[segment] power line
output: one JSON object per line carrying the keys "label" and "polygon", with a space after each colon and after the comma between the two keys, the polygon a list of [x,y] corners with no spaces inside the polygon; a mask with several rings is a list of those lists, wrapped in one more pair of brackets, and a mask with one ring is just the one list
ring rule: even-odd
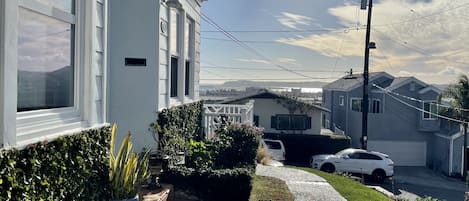
{"label": "power line", "polygon": [[[225,30],[226,32],[235,33],[301,33],[320,32],[342,32],[342,31],[346,32],[351,30],[364,29],[363,27],[345,27],[343,28],[334,28],[316,29],[296,30]],[[203,30],[200,32],[213,33],[222,33],[225,31],[217,30]]]}
{"label": "power line", "polygon": [[447,58],[435,56],[432,54],[427,52],[423,49],[409,43],[405,41],[401,41],[393,38],[387,35],[375,28],[372,29],[382,36],[386,37],[387,38],[393,42],[408,49],[410,49],[421,54],[425,56],[433,57],[447,61],[453,63],[455,63],[469,65],[469,63],[465,62],[455,61],[447,59]]}
{"label": "power line", "polygon": [[413,101],[421,103],[428,103],[431,105],[435,105],[439,107],[443,107],[456,110],[465,111],[469,111],[469,109],[460,108],[456,107],[453,107],[441,104],[430,102],[418,99],[404,95],[401,94],[381,87],[375,84],[372,85],[379,89],[387,93],[391,93],[397,96]]}
{"label": "power line", "polygon": [[[205,79],[201,79],[199,80],[203,80],[222,81],[234,81],[232,80],[239,81],[300,81],[298,80],[307,81],[311,81],[311,79],[309,78],[264,78],[266,79],[260,78],[249,79],[243,78],[238,78],[240,79],[233,78],[227,79],[211,78],[207,78]],[[313,79],[322,80],[326,80],[337,79],[334,77],[317,77]]]}
{"label": "power line", "polygon": [[383,92],[387,95],[399,102],[409,107],[424,113],[444,119],[451,121],[457,122],[460,123],[467,123],[467,122],[460,120],[445,116],[433,113],[414,106],[392,95],[386,92]]}
{"label": "power line", "polygon": [[422,16],[418,18],[411,19],[394,22],[393,23],[383,24],[373,25],[374,27],[378,26],[389,26],[401,24],[411,22],[422,20],[422,19],[427,18],[433,16],[439,15],[446,12],[453,10],[469,5],[469,3],[465,3],[445,10],[441,10],[441,11],[426,15]]}
{"label": "power line", "polygon": [[[217,66],[206,66],[202,65],[201,67],[203,68],[220,69],[226,69],[241,70],[260,71],[283,71],[282,69],[272,68],[263,68],[249,67],[245,68],[237,67]],[[295,71],[302,72],[307,72],[324,73],[344,73],[347,71],[343,71],[325,70],[297,70]]]}
{"label": "power line", "polygon": [[210,24],[213,27],[220,31],[228,38],[236,43],[241,47],[251,52],[261,58],[276,66],[277,67],[294,74],[307,78],[311,78],[310,76],[300,73],[297,72],[274,62],[269,58],[265,56],[259,52],[255,49],[244,43],[228,32],[224,30],[224,29],[211,19],[203,13],[201,15],[203,20]]}
{"label": "power line", "polygon": [[[249,43],[271,43],[278,44],[282,44],[284,43],[280,43],[276,41],[266,41],[250,40],[243,40],[240,42]],[[202,39],[213,40],[220,41],[233,42],[232,40],[220,38],[206,37],[201,37]]]}

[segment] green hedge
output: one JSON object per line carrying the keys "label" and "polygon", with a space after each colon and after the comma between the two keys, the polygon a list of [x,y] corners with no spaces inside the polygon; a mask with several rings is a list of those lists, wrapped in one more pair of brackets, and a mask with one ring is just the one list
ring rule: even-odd
{"label": "green hedge", "polygon": [[286,158],[287,162],[295,163],[297,164],[308,165],[311,156],[319,154],[332,154],[336,153],[341,150],[351,147],[351,139],[346,136],[317,135],[299,134],[281,134],[265,133],[263,138],[274,139],[278,139],[282,141],[285,147],[286,154]]}
{"label": "green hedge", "polygon": [[30,145],[21,150],[14,149],[6,150],[0,152],[0,200],[108,200],[110,191],[108,180],[109,173],[108,162],[110,134],[110,128],[106,127],[98,130],[89,130],[75,135],[64,137],[60,137],[51,142],[42,142]]}
{"label": "green hedge", "polygon": [[[187,152],[185,145],[192,139],[201,140],[201,130],[203,110],[203,101],[193,102],[195,103],[186,104],[162,110],[158,115],[156,122],[150,125],[150,130],[153,132],[158,134],[159,140],[159,151],[161,155],[171,156],[169,157],[174,160],[178,152]],[[169,163],[175,163],[172,159]]]}
{"label": "green hedge", "polygon": [[227,201],[240,201],[249,199],[251,188],[252,188],[251,179],[254,172],[254,168],[247,168],[215,169],[217,170],[210,169],[199,171],[181,166],[179,167],[174,167],[165,172],[162,178],[162,182],[172,183],[178,188],[182,188],[188,190],[202,200],[213,201],[218,201],[222,200]]}

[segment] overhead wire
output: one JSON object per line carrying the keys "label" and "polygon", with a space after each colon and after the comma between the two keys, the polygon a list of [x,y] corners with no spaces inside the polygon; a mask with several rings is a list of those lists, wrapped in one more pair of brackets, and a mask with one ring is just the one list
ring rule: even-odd
{"label": "overhead wire", "polygon": [[428,103],[431,105],[435,105],[439,107],[443,107],[445,108],[457,110],[462,111],[469,112],[469,109],[462,108],[449,106],[447,105],[440,104],[432,102],[430,102],[415,98],[404,95],[390,90],[384,88],[379,86],[380,85],[373,84],[372,85],[386,93],[391,93],[397,96],[413,101],[421,103]]}
{"label": "overhead wire", "polygon": [[223,35],[224,35],[231,40],[236,43],[241,47],[245,49],[259,57],[265,60],[279,68],[291,73],[294,74],[298,75],[302,77],[314,79],[314,78],[304,74],[295,71],[276,63],[269,58],[259,52],[255,49],[243,42],[238,39],[215,22],[209,17],[202,13],[201,15],[203,20],[205,21],[213,27],[220,31],[222,31]]}

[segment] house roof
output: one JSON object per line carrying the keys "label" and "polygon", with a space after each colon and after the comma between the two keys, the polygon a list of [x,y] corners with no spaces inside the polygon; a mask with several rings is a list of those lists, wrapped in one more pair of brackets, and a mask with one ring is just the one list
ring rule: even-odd
{"label": "house roof", "polygon": [[228,99],[220,102],[222,104],[228,104],[233,102],[240,101],[248,99],[261,98],[267,99],[286,98],[293,100],[299,103],[304,104],[319,110],[327,112],[330,112],[330,110],[326,108],[319,105],[309,103],[296,99],[276,93],[277,92],[270,91],[266,89],[262,89],[257,92],[251,93],[241,96],[233,98]]}
{"label": "house roof", "polygon": [[[335,81],[324,86],[323,87],[324,90],[332,90],[349,91],[358,87],[362,85],[363,81],[363,77],[362,74],[354,74],[352,75],[347,75]],[[385,76],[383,77],[395,78],[389,74],[385,72],[371,72],[369,76],[369,80],[371,81],[373,80]]]}
{"label": "house roof", "polygon": [[388,88],[386,89],[391,91],[399,88],[403,86],[412,82],[414,82],[424,87],[426,87],[429,85],[425,83],[414,77],[398,77],[394,79],[390,86],[386,87]]}

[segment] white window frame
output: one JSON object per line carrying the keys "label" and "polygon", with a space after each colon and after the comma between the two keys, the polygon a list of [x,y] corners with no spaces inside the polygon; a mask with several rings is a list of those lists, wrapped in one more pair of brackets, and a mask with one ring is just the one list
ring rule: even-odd
{"label": "white window frame", "polygon": [[[185,67],[184,54],[183,43],[184,45],[184,38],[183,31],[181,35],[181,30],[184,30],[184,26],[183,22],[182,17],[184,13],[182,10],[174,8],[168,8],[168,18],[169,26],[168,40],[169,64],[169,71],[168,69],[169,74],[168,81],[169,81],[168,94],[171,102],[176,101],[180,101],[181,95],[185,93],[180,89],[184,90],[183,86],[185,85],[181,86],[181,78],[185,78],[180,74]],[[178,71],[176,77],[177,81],[176,92],[176,96],[172,96],[171,90],[173,89],[172,82],[172,63],[171,61],[174,56],[178,59]],[[172,12],[176,12],[177,17],[176,22],[177,31],[175,41],[176,39],[176,47],[173,47],[172,38],[174,32],[172,23],[173,21],[173,17]]]}
{"label": "white window frame", "polygon": [[[185,97],[194,98],[194,78],[195,56],[195,28],[196,24],[194,18],[193,18],[189,15],[186,12],[184,26],[184,34],[188,31],[189,31],[189,38],[188,42],[191,44],[186,44],[185,37],[184,35],[184,48],[188,47],[188,54],[183,56],[185,56],[184,69],[184,93],[183,93]],[[189,93],[186,95],[185,93],[186,79],[186,74],[189,74]],[[185,63],[187,61],[190,63],[189,72],[186,72]],[[191,26],[189,26],[189,30],[186,30],[185,31],[186,26],[185,25],[187,22],[191,22]],[[184,55],[185,53],[185,49],[184,50]]]}
{"label": "white window frame", "polygon": [[344,106],[344,96],[339,96],[339,104],[340,106]]}
{"label": "white window frame", "polygon": [[[93,52],[93,27],[90,25],[94,23],[93,18],[96,1],[88,1],[74,0],[74,15],[68,12],[39,2],[34,0],[19,0],[17,1],[0,1],[0,40],[7,41],[0,49],[0,78],[1,82],[0,87],[0,91],[2,98],[0,102],[1,122],[2,130],[0,131],[3,135],[1,141],[5,148],[10,147],[19,147],[42,140],[55,138],[58,135],[75,132],[91,125],[87,122],[91,119],[92,108],[88,102],[92,102],[92,93],[86,83],[92,76],[90,63]],[[17,112],[17,82],[18,56],[17,52],[18,48],[17,43],[19,35],[17,28],[19,23],[18,14],[20,8],[25,8],[37,13],[69,23],[74,24],[73,52],[74,86],[74,103],[72,107],[45,109],[21,112]],[[7,49],[11,51],[3,51]]]}
{"label": "white window frame", "polygon": [[[363,107],[362,110],[362,111],[357,111],[353,110],[353,104],[354,100],[357,100],[362,101],[362,98],[359,98],[353,97],[351,98],[350,99],[350,110],[354,112],[362,112],[363,110]],[[360,107],[362,107],[362,103],[361,105],[360,103]]]}
{"label": "white window frame", "polygon": [[[422,110],[424,110],[420,113],[422,113],[422,120],[435,120],[439,119],[435,116],[431,114],[433,113],[434,114],[438,112],[438,106],[439,105],[435,105],[436,111],[432,111],[432,105],[431,103],[435,103],[435,104],[438,102],[434,100],[424,100],[421,105],[422,105]],[[426,113],[430,116],[429,117],[425,117],[426,112],[422,112],[425,111],[426,111],[425,108],[425,103],[430,103],[429,105],[429,112],[431,113]]]}

